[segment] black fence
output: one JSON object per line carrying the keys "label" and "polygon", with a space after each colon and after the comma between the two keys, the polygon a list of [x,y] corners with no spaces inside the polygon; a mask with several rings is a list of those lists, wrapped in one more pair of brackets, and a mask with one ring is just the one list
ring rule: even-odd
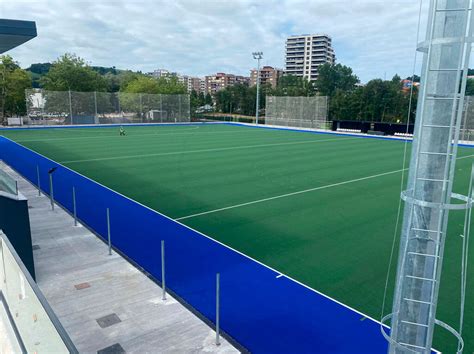
{"label": "black fence", "polygon": [[371,133],[383,135],[394,135],[397,133],[403,134],[407,133],[409,134],[413,134],[414,128],[414,124],[408,125],[408,131],[406,124],[377,122],[354,121],[350,121],[332,120],[332,130],[335,131],[343,129],[348,130],[359,130],[363,133]]}

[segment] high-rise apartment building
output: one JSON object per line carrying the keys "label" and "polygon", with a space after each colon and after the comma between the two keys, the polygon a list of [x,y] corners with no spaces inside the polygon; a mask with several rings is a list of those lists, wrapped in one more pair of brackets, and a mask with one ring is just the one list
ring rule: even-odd
{"label": "high-rise apartment building", "polygon": [[334,51],[332,47],[332,40],[328,35],[320,34],[321,35],[315,34],[311,35],[296,35],[288,37],[286,41],[285,73],[306,78],[309,80],[316,80],[318,76],[318,67],[324,63],[334,64],[336,59]]}
{"label": "high-rise apartment building", "polygon": [[[274,68],[270,66],[265,66],[260,69],[260,84],[264,85],[267,84],[271,85],[272,88],[276,88],[278,80],[283,74],[283,70]],[[252,69],[250,73],[250,86],[255,86],[257,82],[257,69]]]}

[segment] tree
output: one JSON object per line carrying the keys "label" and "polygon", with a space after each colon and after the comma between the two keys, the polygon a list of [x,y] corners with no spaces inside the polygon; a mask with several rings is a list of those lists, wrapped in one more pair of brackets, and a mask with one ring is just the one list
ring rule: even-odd
{"label": "tree", "polygon": [[318,67],[318,78],[315,84],[316,88],[321,95],[331,97],[335,94],[336,90],[341,90],[346,92],[351,91],[355,89],[357,83],[359,83],[359,78],[355,75],[350,67],[341,64],[333,65],[329,64],[325,64]]}
{"label": "tree", "polygon": [[25,94],[25,89],[31,88],[32,82],[30,75],[24,70],[20,68],[17,62],[15,62],[11,56],[6,55],[0,57],[0,124],[5,124],[4,117],[15,115],[23,115],[26,113]]}
{"label": "tree", "polygon": [[159,86],[157,80],[151,77],[146,76],[142,75],[135,78],[128,83],[125,87],[121,89],[121,92],[132,93],[140,93],[157,94],[159,90]]}
{"label": "tree", "polygon": [[[198,96],[199,107],[200,106],[202,106],[206,104],[206,98],[203,92],[200,92]],[[211,99],[211,103],[209,104],[212,104],[212,96]]]}
{"label": "tree", "polygon": [[271,94],[275,96],[315,96],[315,88],[313,84],[305,78],[292,75],[283,75],[278,81],[277,87],[273,90],[271,90]]}
{"label": "tree", "polygon": [[[204,105],[204,95],[201,92],[198,96],[198,93],[194,90],[192,90],[190,94],[190,107],[191,113],[195,113],[198,107],[200,107]],[[202,94],[202,102],[200,98],[201,94]]]}
{"label": "tree", "polygon": [[469,79],[467,80],[466,89],[466,95],[469,96],[470,96],[474,95],[474,79]]}
{"label": "tree", "polygon": [[53,63],[48,73],[40,80],[43,87],[48,90],[59,91],[69,91],[67,90],[84,92],[99,91],[105,91],[106,87],[106,83],[104,79],[99,73],[95,71],[81,58],[73,54],[66,53]]}
{"label": "tree", "polygon": [[165,94],[185,94],[187,90],[186,89],[185,85],[179,82],[177,77],[166,78],[162,77],[157,79],[152,77],[141,74],[138,74],[120,89],[122,92],[133,93]]}
{"label": "tree", "polygon": [[412,78],[412,76],[407,77],[406,80],[408,80],[412,81],[413,78],[413,82],[419,83],[421,80],[420,76],[419,76],[415,74]]}
{"label": "tree", "polygon": [[208,92],[205,96],[204,100],[204,104],[208,105],[212,105],[213,103],[212,97]]}
{"label": "tree", "polygon": [[120,91],[121,79],[121,78],[118,74],[114,74],[110,72],[107,72],[103,77],[105,81],[106,85],[106,91],[109,92],[116,92]]}

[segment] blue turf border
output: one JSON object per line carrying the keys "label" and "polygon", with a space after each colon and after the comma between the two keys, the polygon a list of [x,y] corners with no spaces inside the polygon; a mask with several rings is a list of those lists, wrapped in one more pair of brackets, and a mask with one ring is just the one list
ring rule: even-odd
{"label": "blue turf border", "polygon": [[387,344],[380,333],[380,324],[370,319],[361,322],[363,315],[328,298],[231,249],[201,233],[179,223],[31,150],[4,137],[0,137],[0,157],[32,183],[36,184],[36,166],[40,167],[40,180],[43,191],[49,195],[48,170],[53,167],[57,167],[54,177],[54,198],[67,210],[72,211],[72,186],[76,188],[78,218],[105,241],[107,233],[106,220],[106,208],[110,207],[112,240],[113,246],[161,282],[161,267],[159,253],[161,239],[165,240],[167,256],[167,283],[170,288],[198,312],[213,323],[215,316],[214,282],[217,271],[221,274],[221,328],[244,347],[253,352],[345,353],[349,352],[378,353],[387,351]]}

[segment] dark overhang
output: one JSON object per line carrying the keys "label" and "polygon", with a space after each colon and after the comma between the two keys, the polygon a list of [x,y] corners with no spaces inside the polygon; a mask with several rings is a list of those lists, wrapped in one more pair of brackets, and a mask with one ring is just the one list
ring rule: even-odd
{"label": "dark overhang", "polygon": [[36,25],[34,21],[27,21],[4,19],[0,19],[0,54],[1,54],[22,44],[37,36]]}

